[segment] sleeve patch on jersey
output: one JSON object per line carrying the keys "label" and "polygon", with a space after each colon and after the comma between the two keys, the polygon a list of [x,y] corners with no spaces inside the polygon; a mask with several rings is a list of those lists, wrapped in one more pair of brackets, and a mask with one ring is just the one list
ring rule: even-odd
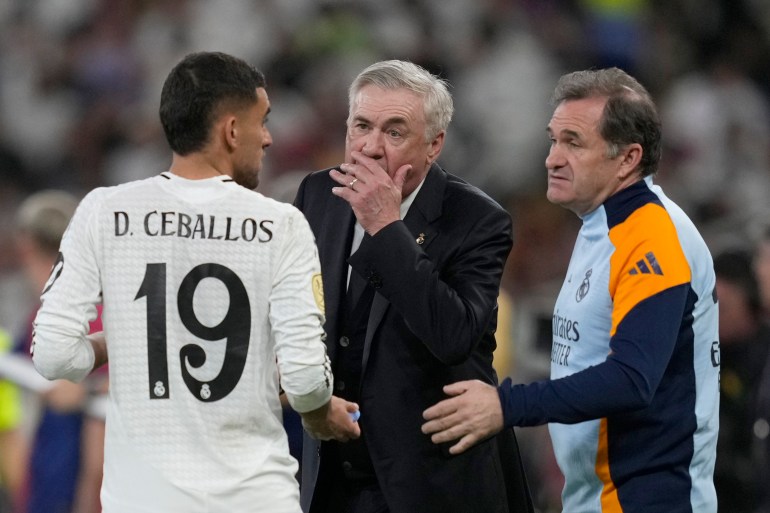
{"label": "sleeve patch on jersey", "polygon": [[314,296],[315,301],[321,312],[325,312],[325,303],[323,290],[323,286],[322,275],[319,273],[315,273],[312,278],[312,288]]}
{"label": "sleeve patch on jersey", "polygon": [[629,274],[631,275],[655,273],[662,276],[663,272],[658,263],[654,253],[651,251],[645,254],[644,258],[637,261],[635,266],[630,269]]}
{"label": "sleeve patch on jersey", "polygon": [[611,229],[609,236],[616,250],[611,258],[610,285],[610,293],[614,303],[611,335],[629,311],[642,301],[666,289],[689,282],[691,278],[691,271],[683,251],[674,225],[665,209],[658,204],[650,203],[640,208],[624,221]]}

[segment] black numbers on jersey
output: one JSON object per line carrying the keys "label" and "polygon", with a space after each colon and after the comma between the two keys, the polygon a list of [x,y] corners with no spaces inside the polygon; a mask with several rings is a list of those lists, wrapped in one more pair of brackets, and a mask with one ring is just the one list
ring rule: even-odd
{"label": "black numbers on jersey", "polygon": [[146,306],[147,316],[148,368],[151,399],[169,399],[168,379],[166,312],[166,264],[147,264],[144,279],[135,298],[147,297]]}
{"label": "black numbers on jersey", "polygon": [[[188,367],[200,368],[206,361],[206,352],[202,345],[188,344],[181,348],[179,354],[182,377],[189,391],[198,399],[205,402],[217,401],[228,395],[237,385],[245,366],[248,349],[251,324],[251,312],[248,294],[240,278],[230,269],[219,264],[209,263],[196,266],[183,279],[177,294],[177,307],[182,323],[192,335],[206,341],[226,341],[225,357],[219,374],[210,381],[199,381],[189,372]],[[168,374],[166,292],[166,263],[152,263],[147,265],[144,279],[134,300],[146,297],[148,355],[149,395],[151,399],[166,399],[170,397]],[[228,290],[229,306],[226,314],[220,323],[215,326],[205,326],[196,316],[193,305],[194,292],[204,278],[213,278],[222,282]]]}

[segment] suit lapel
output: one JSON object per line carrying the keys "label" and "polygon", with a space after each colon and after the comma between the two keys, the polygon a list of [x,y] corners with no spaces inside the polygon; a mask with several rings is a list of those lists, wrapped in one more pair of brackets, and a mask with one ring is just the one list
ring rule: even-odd
{"label": "suit lapel", "polygon": [[443,201],[447,182],[446,174],[438,165],[434,163],[428,173],[422,187],[410,208],[404,221],[414,238],[416,243],[424,250],[433,242],[438,231],[434,222],[439,218],[442,212]]}
{"label": "suit lapel", "polygon": [[[438,231],[433,222],[440,217],[446,185],[446,174],[435,162],[431,167],[421,188],[409,209],[404,221],[409,230],[415,238],[415,243],[421,246],[424,252],[435,238]],[[362,366],[362,376],[366,369],[371,349],[371,345],[374,335],[390,304],[383,296],[375,292],[367,326]]]}

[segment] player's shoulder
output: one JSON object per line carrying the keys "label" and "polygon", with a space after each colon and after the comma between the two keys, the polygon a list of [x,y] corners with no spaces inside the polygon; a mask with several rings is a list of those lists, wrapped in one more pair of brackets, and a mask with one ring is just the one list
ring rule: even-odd
{"label": "player's shoulder", "polygon": [[133,193],[140,194],[143,188],[151,187],[159,181],[159,175],[149,177],[114,185],[101,186],[94,189],[85,195],[83,201],[96,202],[102,202],[111,200],[118,196],[125,195]]}
{"label": "player's shoulder", "polygon": [[139,181],[128,182],[123,184],[107,186],[101,186],[93,189],[85,194],[78,207],[78,210],[81,211],[81,215],[85,213],[89,213],[100,210],[105,205],[107,205],[118,196],[128,191],[141,186],[139,182],[143,182],[147,180],[137,180]]}
{"label": "player's shoulder", "polygon": [[310,232],[309,225],[303,213],[296,207],[290,203],[272,198],[254,190],[238,187],[233,199],[237,202],[238,210],[241,214],[267,222],[273,227],[275,236],[282,232],[289,238],[297,236],[301,232]]}
{"label": "player's shoulder", "polygon": [[302,214],[295,206],[287,202],[278,200],[265,195],[258,191],[249,189],[242,187],[237,187],[237,190],[233,192],[238,196],[238,200],[249,209],[263,213],[270,213],[275,216],[282,217],[291,217]]}

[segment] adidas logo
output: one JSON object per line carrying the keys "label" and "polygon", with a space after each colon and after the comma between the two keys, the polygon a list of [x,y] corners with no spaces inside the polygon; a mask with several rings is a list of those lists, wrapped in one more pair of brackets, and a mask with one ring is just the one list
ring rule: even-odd
{"label": "adidas logo", "polygon": [[645,256],[645,258],[640,260],[636,263],[636,267],[632,268],[629,272],[630,275],[645,274],[652,274],[663,275],[662,269],[661,269],[653,252],[648,252]]}

